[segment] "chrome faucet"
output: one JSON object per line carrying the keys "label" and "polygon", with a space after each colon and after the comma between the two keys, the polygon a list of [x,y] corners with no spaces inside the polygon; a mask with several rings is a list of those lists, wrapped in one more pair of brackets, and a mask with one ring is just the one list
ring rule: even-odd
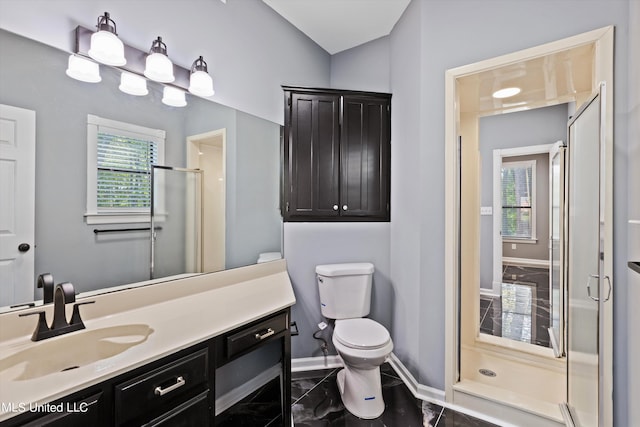
{"label": "chrome faucet", "polygon": [[[54,311],[53,321],[50,328],[47,324],[46,313],[44,310],[29,313],[19,314],[20,317],[39,314],[39,319],[31,339],[33,341],[39,341],[86,328],[81,318],[79,311],[79,306],[96,302],[94,301],[75,303],[75,291],[73,285],[69,282],[59,283],[55,288],[53,297]],[[65,308],[68,303],[74,303],[72,316],[70,322],[67,321]]]}

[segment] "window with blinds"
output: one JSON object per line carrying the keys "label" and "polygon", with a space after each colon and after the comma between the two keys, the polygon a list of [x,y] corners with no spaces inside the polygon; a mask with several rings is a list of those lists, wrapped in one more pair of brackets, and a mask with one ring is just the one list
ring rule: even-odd
{"label": "window with blinds", "polygon": [[149,213],[151,202],[151,165],[163,164],[165,131],[148,128],[88,115],[88,150],[87,223],[120,223],[149,221]]}
{"label": "window with blinds", "polygon": [[501,175],[502,224],[502,238],[530,239],[535,239],[535,160],[530,161],[512,162],[506,162],[502,164]]}

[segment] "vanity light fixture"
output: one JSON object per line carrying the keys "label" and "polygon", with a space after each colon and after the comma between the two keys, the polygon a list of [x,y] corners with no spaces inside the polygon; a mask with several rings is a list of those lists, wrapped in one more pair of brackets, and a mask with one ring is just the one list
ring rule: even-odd
{"label": "vanity light fixture", "polygon": [[170,86],[165,86],[163,90],[163,94],[162,103],[169,106],[178,107],[183,107],[187,105],[185,94],[185,92],[177,88]]}
{"label": "vanity light fixture", "polygon": [[66,73],[68,76],[80,81],[92,83],[96,83],[101,81],[101,78],[98,64],[86,58],[74,54],[70,54],[68,61],[68,66]]}
{"label": "vanity light fixture", "polygon": [[214,96],[213,82],[212,78],[208,73],[207,63],[203,60],[203,56],[199,56],[199,58],[192,63],[190,78],[189,92],[195,95],[205,97]]}
{"label": "vanity light fixture", "polygon": [[516,95],[520,93],[521,89],[518,87],[508,87],[494,92],[492,95],[493,98],[501,99],[511,97]]}
{"label": "vanity light fixture", "polygon": [[124,44],[117,36],[115,23],[110,17],[109,13],[105,11],[104,15],[98,18],[97,27],[98,31],[92,34],[90,48],[88,51],[88,55],[95,60],[106,65],[117,66],[122,66],[126,64],[126,59],[124,55]]}
{"label": "vanity light fixture", "polygon": [[121,81],[119,87],[120,90],[125,93],[136,96],[144,96],[149,93],[147,87],[147,81],[144,77],[125,71],[123,71],[121,75]]}
{"label": "vanity light fixture", "polygon": [[167,55],[167,48],[161,37],[159,37],[153,41],[149,54],[146,59],[146,66],[143,74],[148,78],[155,81],[163,83],[170,83],[174,81],[173,64]]}

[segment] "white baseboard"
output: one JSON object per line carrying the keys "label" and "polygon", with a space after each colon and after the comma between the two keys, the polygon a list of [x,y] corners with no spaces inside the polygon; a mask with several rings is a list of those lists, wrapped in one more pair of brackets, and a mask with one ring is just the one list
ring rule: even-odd
{"label": "white baseboard", "polygon": [[342,367],[343,365],[342,361],[339,356],[335,355],[324,357],[316,357],[302,358],[292,359],[292,363],[291,366],[292,372],[309,371],[327,369],[332,369]]}
{"label": "white baseboard", "polygon": [[429,401],[440,405],[444,405],[445,395],[444,391],[430,387],[425,385],[419,384],[415,378],[393,352],[389,357],[388,361],[405,384],[416,398]]}
{"label": "white baseboard", "polygon": [[218,415],[237,403],[250,394],[266,384],[275,378],[279,377],[281,373],[281,369],[280,365],[275,365],[238,387],[235,388],[215,400],[215,415]]}

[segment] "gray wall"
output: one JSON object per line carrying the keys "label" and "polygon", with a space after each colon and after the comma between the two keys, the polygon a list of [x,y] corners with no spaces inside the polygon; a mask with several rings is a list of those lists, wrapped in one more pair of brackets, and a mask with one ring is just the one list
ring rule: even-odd
{"label": "gray wall", "polygon": [[[312,334],[318,329],[317,325],[321,320],[329,323],[321,314],[315,271],[315,265],[350,262],[371,262],[376,266],[373,280],[372,301],[370,317],[391,329],[393,321],[392,315],[395,304],[395,292],[390,283],[389,256],[389,223],[302,223],[286,222],[284,226],[284,254],[287,260],[289,274],[293,285],[297,301],[292,310],[292,318],[297,324],[301,335],[292,338],[292,358],[322,356],[318,341],[313,339]],[[328,328],[322,333],[329,343],[332,329]],[[331,354],[336,354],[331,344]]]}
{"label": "gray wall", "polygon": [[[566,141],[568,115],[566,103],[549,107],[484,117],[479,118],[479,131],[481,166],[481,206],[493,206],[493,150],[552,144],[560,140]],[[518,159],[506,158],[502,161],[526,160],[535,158],[537,162],[537,236],[538,240],[537,244],[525,243],[517,244],[515,251],[510,243],[504,243],[503,248],[503,257],[507,257],[548,260],[549,214],[548,210],[549,184],[549,155],[540,155],[519,157]],[[491,288],[493,275],[493,216],[480,216],[481,234],[481,288]]]}
{"label": "gray wall", "polygon": [[334,54],[331,58],[331,87],[338,89],[361,90],[379,92],[389,92],[390,79],[389,42],[389,37],[382,37],[351,49]]}

